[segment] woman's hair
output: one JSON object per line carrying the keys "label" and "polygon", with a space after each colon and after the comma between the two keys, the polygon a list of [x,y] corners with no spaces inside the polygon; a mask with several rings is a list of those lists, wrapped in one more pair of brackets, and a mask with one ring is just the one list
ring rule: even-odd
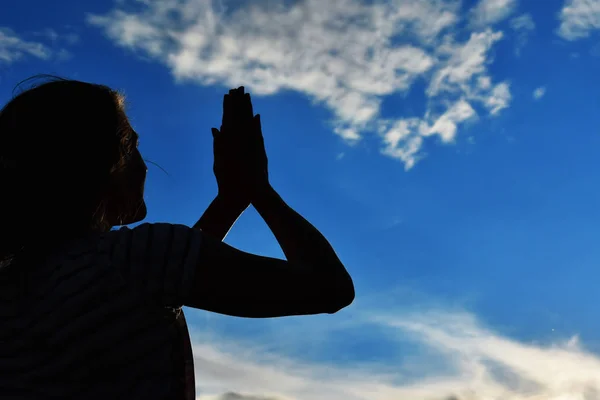
{"label": "woman's hair", "polygon": [[132,138],[133,132],[125,115],[122,95],[106,86],[48,76],[37,76],[24,82],[38,81],[15,96],[0,110],[0,262],[13,258],[25,249],[39,249],[58,244],[73,235],[92,230],[105,231],[110,229],[110,224],[105,220],[106,208],[106,195],[110,192],[112,180],[123,168],[135,142]]}

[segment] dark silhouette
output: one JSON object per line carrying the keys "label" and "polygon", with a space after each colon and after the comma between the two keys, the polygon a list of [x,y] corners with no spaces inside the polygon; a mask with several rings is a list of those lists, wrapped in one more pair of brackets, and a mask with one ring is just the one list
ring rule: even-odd
{"label": "dark silhouette", "polygon": [[[142,221],[147,214],[143,196],[147,168],[137,148],[138,136],[126,118],[123,96],[106,86],[48,77],[41,83],[15,96],[0,113],[0,399],[193,399],[195,390],[189,336],[181,309],[182,305],[239,317],[262,318],[337,312],[354,301],[353,282],[327,240],[307,221],[287,205],[270,185],[259,116],[254,116],[250,97],[241,87],[225,95],[221,130],[214,129],[214,169],[219,193],[193,228],[178,224],[145,223],[133,228],[110,228]],[[252,204],[265,220],[285,253],[287,261],[250,254],[221,242],[240,214]]]}

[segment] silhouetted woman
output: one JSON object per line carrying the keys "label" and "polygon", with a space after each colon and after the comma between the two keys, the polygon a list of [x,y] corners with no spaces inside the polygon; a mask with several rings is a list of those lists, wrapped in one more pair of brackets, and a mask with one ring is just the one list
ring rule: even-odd
{"label": "silhouetted woman", "polygon": [[[17,95],[0,111],[0,358],[0,399],[194,399],[194,384],[189,335],[181,309],[182,305],[238,317],[261,318],[338,312],[354,300],[353,282],[326,239],[309,223],[284,203],[269,183],[259,116],[254,117],[249,96],[241,87],[225,95],[222,129],[214,129],[214,169],[219,191],[214,200],[194,227],[164,223],[145,223],[133,228],[110,229],[144,220],[146,211],[143,195],[147,168],[137,148],[138,136],[127,120],[121,95],[106,86],[52,78]],[[249,254],[221,242],[237,218],[252,203],[281,245],[288,261]]]}

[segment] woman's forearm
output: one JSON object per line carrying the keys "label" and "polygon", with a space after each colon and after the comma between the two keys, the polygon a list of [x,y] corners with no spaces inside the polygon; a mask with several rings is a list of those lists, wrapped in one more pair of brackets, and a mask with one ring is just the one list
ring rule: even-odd
{"label": "woman's forearm", "polygon": [[311,224],[299,214],[286,204],[273,188],[269,186],[258,195],[253,202],[255,208],[270,228],[280,245],[288,261],[295,261],[318,268],[325,268],[339,277],[344,277],[352,287],[351,278],[330,244],[324,236]]}
{"label": "woman's forearm", "polygon": [[247,207],[239,203],[232,199],[217,195],[193,228],[199,229],[222,242],[231,228]]}

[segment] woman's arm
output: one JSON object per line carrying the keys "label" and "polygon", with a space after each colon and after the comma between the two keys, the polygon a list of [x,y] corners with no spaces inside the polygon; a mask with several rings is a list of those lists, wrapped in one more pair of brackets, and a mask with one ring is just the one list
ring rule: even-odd
{"label": "woman's arm", "polygon": [[287,261],[243,252],[199,230],[182,225],[162,223],[146,223],[131,229],[127,227],[101,235],[100,249],[110,260],[110,265],[118,270],[124,282],[131,286],[132,291],[144,297],[147,302],[158,307],[177,307],[186,306],[238,317],[253,318],[265,318],[297,315],[332,314],[352,303],[350,294],[351,280],[341,280],[336,273],[330,273],[340,265],[328,265],[323,259],[316,264]]}
{"label": "woman's arm", "polygon": [[241,251],[211,237],[206,236],[191,240],[201,247],[195,262],[194,278],[184,300],[184,305],[222,314],[247,318],[268,318],[300,315],[333,314],[351,304],[354,298],[354,291],[351,278],[339,271],[341,263],[327,264],[327,259],[321,259],[317,264],[301,263],[256,255]]}

